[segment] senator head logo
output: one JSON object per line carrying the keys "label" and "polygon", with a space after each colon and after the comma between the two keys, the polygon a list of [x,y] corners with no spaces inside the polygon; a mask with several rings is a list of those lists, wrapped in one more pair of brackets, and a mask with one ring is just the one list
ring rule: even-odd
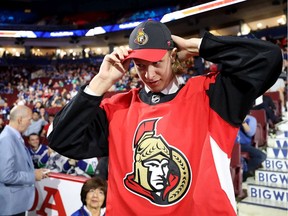
{"label": "senator head logo", "polygon": [[190,186],[192,178],[190,167],[186,158],[179,150],[169,145],[162,136],[156,134],[156,128],[158,119],[150,119],[144,121],[139,124],[135,132],[134,139],[134,158],[133,171],[124,177],[124,184],[128,190],[139,196],[149,200],[153,204],[162,206],[173,205],[182,199],[186,194]]}
{"label": "senator head logo", "polygon": [[148,42],[148,38],[149,38],[147,34],[144,32],[144,28],[139,28],[137,32],[137,35],[134,41],[136,44],[140,45],[144,45]]}

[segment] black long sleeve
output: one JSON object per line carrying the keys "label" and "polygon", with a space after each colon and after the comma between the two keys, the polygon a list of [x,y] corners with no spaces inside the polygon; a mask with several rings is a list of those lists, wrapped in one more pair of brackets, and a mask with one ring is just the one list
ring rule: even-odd
{"label": "black long sleeve", "polygon": [[48,135],[49,146],[53,149],[61,154],[70,158],[77,159],[106,156],[108,155],[108,122],[104,111],[99,107],[102,97],[91,96],[83,92],[84,86],[83,86],[72,100],[72,101],[65,106],[55,117],[53,124],[53,131]]}
{"label": "black long sleeve", "polygon": [[203,38],[200,49],[200,56],[211,62],[222,64],[221,72],[217,77],[215,84],[210,87],[208,94],[210,98],[210,106],[224,119],[235,126],[239,126],[251,108],[256,98],[261,95],[275,83],[281,72],[282,64],[282,56],[281,49],[276,45],[269,42],[256,39],[251,39],[228,36],[223,36],[217,37],[210,34],[206,33]]}

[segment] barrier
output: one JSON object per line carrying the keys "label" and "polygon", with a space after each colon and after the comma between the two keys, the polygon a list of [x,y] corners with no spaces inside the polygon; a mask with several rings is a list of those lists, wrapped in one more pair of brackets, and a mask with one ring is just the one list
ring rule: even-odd
{"label": "barrier", "polygon": [[34,203],[32,207],[29,211],[27,215],[30,216],[61,216],[68,216],[70,215],[82,206],[80,195],[81,189],[83,184],[87,179],[86,177],[78,176],[74,176],[65,174],[57,173],[50,173],[48,178],[36,182],[35,187],[35,198]]}

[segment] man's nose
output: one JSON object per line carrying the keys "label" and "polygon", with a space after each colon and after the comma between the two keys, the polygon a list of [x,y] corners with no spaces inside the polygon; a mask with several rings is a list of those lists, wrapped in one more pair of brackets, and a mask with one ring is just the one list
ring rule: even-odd
{"label": "man's nose", "polygon": [[155,75],[155,70],[153,66],[151,65],[150,64],[147,68],[147,70],[145,76],[146,79],[152,79]]}

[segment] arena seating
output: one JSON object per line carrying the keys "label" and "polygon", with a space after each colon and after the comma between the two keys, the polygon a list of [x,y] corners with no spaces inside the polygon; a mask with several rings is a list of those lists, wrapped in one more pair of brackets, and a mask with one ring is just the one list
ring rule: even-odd
{"label": "arena seating", "polygon": [[[267,144],[268,132],[268,124],[265,111],[264,109],[259,109],[261,110],[252,110],[250,111],[250,115],[254,116],[257,120],[257,124],[260,124],[258,125],[257,126],[258,129],[257,134],[257,140],[254,141],[257,141],[257,146],[260,147],[264,146]],[[261,135],[262,133],[262,136],[259,136],[259,134]]]}
{"label": "arena seating", "polygon": [[240,197],[244,196],[243,195],[242,184],[242,173],[241,154],[241,147],[239,143],[235,143],[233,147],[231,158],[230,166],[230,170],[234,188],[235,196]]}

